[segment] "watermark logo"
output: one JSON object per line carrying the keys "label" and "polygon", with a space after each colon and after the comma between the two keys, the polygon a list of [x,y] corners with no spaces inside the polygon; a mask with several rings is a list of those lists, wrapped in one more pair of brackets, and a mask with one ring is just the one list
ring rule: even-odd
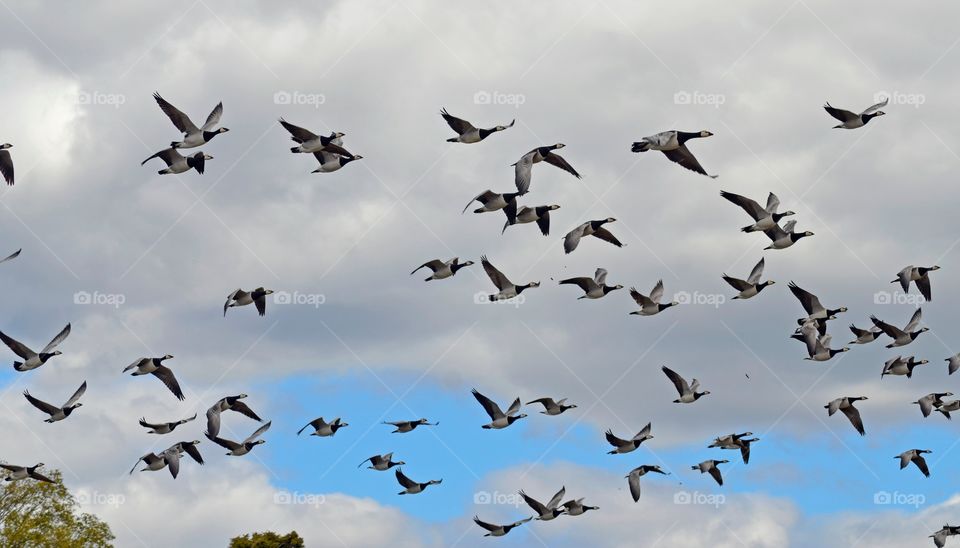
{"label": "watermark logo", "polygon": [[901,493],[898,491],[891,492],[885,491],[879,491],[874,494],[873,500],[875,505],[890,505],[911,506],[918,508],[926,503],[925,495],[918,493]]}
{"label": "watermark logo", "polygon": [[703,293],[696,291],[692,293],[686,291],[682,291],[675,294],[673,300],[678,303],[684,305],[694,304],[695,305],[706,305],[718,308],[726,302],[726,296],[722,294],[717,294]]}
{"label": "watermark logo", "polygon": [[120,294],[102,293],[98,291],[91,292],[85,291],[79,291],[73,294],[74,305],[101,305],[112,306],[117,309],[124,304],[126,299],[124,294]]}
{"label": "watermark logo", "polygon": [[492,492],[484,491],[479,491],[473,494],[474,504],[481,505],[509,505],[517,507],[523,504],[522,497],[517,493],[501,493],[497,491]]}
{"label": "watermark logo", "polygon": [[721,505],[726,504],[725,495],[721,494],[702,493],[698,491],[689,492],[687,491],[679,491],[674,494],[673,499],[674,504],[681,505],[705,505],[717,508]]}
{"label": "watermark logo", "polygon": [[306,493],[285,491],[279,491],[274,494],[274,503],[280,505],[307,505],[317,507],[325,503],[325,496],[321,494]]}
{"label": "watermark logo", "polygon": [[699,105],[712,106],[715,108],[719,108],[726,102],[726,98],[724,94],[710,93],[701,92],[696,90],[692,91],[680,90],[673,94],[673,100],[676,105]]}
{"label": "watermark logo", "polygon": [[325,295],[317,293],[302,293],[298,291],[291,292],[283,291],[278,291],[273,293],[273,300],[275,305],[309,305],[318,308],[325,303]]}
{"label": "watermark logo", "polygon": [[277,105],[302,105],[311,106],[318,108],[325,103],[326,99],[324,94],[295,91],[278,90],[273,95],[273,102]]}
{"label": "watermark logo", "polygon": [[524,94],[505,93],[494,90],[493,91],[482,90],[475,92],[473,98],[476,105],[508,105],[518,108],[527,101]]}
{"label": "watermark logo", "polygon": [[75,95],[76,104],[86,106],[110,106],[118,108],[127,102],[124,94],[100,92],[101,91],[88,91],[82,90]]}
{"label": "watermark logo", "polygon": [[889,104],[896,105],[912,106],[918,108],[925,103],[926,99],[925,94],[901,92],[894,90],[892,93],[887,91],[881,91],[874,94],[874,102],[880,103],[889,98]]}
{"label": "watermark logo", "polygon": [[480,305],[487,304],[512,305],[517,308],[525,303],[525,295],[521,294],[509,299],[494,300],[490,300],[490,295],[483,292],[474,293],[473,302]]}
{"label": "watermark logo", "polygon": [[886,291],[879,291],[874,294],[874,304],[882,305],[897,304],[895,305],[906,304],[914,306],[919,306],[925,303],[925,300],[921,294],[910,294],[899,291],[890,292]]}
{"label": "watermark logo", "polygon": [[75,492],[75,498],[78,504],[86,506],[107,506],[116,508],[125,503],[125,495],[118,493],[104,493],[97,491],[91,491],[80,489]]}

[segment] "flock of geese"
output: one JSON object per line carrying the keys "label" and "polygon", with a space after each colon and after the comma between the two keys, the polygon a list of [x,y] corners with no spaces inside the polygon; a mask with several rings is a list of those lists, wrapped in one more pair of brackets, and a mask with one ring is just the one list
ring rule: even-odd
{"label": "flock of geese", "polygon": [[[512,225],[535,223],[544,236],[550,234],[550,214],[561,205],[520,205],[530,192],[534,165],[546,162],[580,180],[581,175],[557,152],[566,145],[559,143],[532,149],[513,163],[515,191],[478,193],[464,209],[477,202],[476,214],[502,211],[506,218],[502,232]],[[271,427],[243,401],[247,394],[223,397],[207,409],[205,437],[232,456],[243,456],[265,442],[262,437]],[[205,162],[214,158],[201,151],[185,156],[179,151],[200,147],[229,129],[219,126],[224,106],[219,102],[200,127],[156,92],[153,99],[183,137],[143,161],[159,158],[168,166],[158,174],[204,173]],[[826,308],[816,295],[792,282],[787,285],[804,310],[791,337],[805,344],[808,360],[824,362],[851,348],[833,348],[827,324],[848,308]],[[746,233],[762,233],[771,241],[766,250],[784,250],[814,233],[796,231],[796,220],[783,221],[795,212],[779,212],[780,200],[771,192],[764,206],[748,197],[721,190],[721,197],[743,210],[753,221],[739,230]],[[312,173],[332,173],[363,156],[351,154],[343,145],[344,132],[321,135],[279,119],[296,145],[290,149],[293,154],[312,153],[320,165]],[[474,517],[475,523],[487,531],[486,536],[502,536],[530,520],[549,521],[561,515],[577,516],[599,508],[584,504],[584,498],[567,499],[565,486],[544,504],[521,490],[519,494],[535,514],[508,524],[493,524]],[[688,148],[689,141],[713,136],[709,131],[690,132],[671,130],[648,136],[632,144],[632,153],[658,151],[682,168],[712,178]],[[929,328],[920,326],[922,312],[919,307],[903,328],[871,315],[871,328],[849,327],[855,338],[849,344],[863,345],[888,337],[888,349],[906,347]],[[175,442],[163,451],[144,453],[130,471],[159,471],[165,469],[176,479],[183,454],[203,466],[199,440]],[[37,370],[62,351],[56,349],[70,336],[69,323],[38,352],[1,331],[0,340],[21,359],[12,363],[17,372]],[[402,495],[423,493],[430,486],[441,484],[443,479],[413,480],[402,471],[405,461],[394,461],[392,452],[370,456],[358,465],[377,471],[394,470]],[[153,375],[180,401],[185,397],[173,370],[164,363],[174,357],[168,354],[157,358],[140,357],[122,370],[136,376]],[[482,429],[501,430],[526,417],[519,396],[505,410],[496,402],[475,389],[471,393],[490,419]],[[590,235],[619,248],[624,246],[608,228],[615,218],[584,221],[563,237],[564,254],[570,254]],[[451,143],[475,144],[512,127],[515,122],[481,129],[443,109],[439,114],[456,135],[446,140]],[[523,284],[514,283],[484,255],[479,261],[497,292],[489,294],[489,301],[508,301],[541,284],[536,280]],[[85,380],[61,406],[50,404],[24,390],[24,397],[52,423],[67,420],[78,407],[88,385]],[[625,286],[607,284],[608,270],[598,267],[593,275],[559,280],[560,285],[575,285],[583,292],[577,299],[599,299]],[[721,276],[736,292],[732,299],[753,299],[776,281],[762,280],[765,262],[762,257],[745,279]],[[660,279],[646,295],[631,287],[629,294],[638,307],[631,315],[654,316],[680,303],[663,301],[664,286]],[[908,293],[912,283],[929,303],[932,299],[930,274],[940,268],[910,266],[904,267],[893,281]],[[857,113],[824,105],[825,111],[841,123],[834,128],[857,129],[882,115],[886,100]],[[676,404],[693,404],[711,393],[665,365],[661,370],[677,391]],[[260,287],[249,291],[238,289],[229,294],[222,310],[225,317],[229,309],[254,304],[260,317],[266,315],[266,297],[274,291]],[[431,259],[412,271],[411,275],[425,268],[431,271],[425,282],[449,279],[475,262],[454,257],[448,260]],[[621,438],[608,429],[604,434],[612,455],[629,454],[654,437],[650,422],[630,438]],[[221,436],[221,416],[230,410],[260,424],[246,439],[235,441]],[[760,441],[749,432],[719,435],[707,448],[739,451],[744,465],[749,462],[752,443]],[[860,435],[865,435],[863,420],[855,405],[867,396],[840,396],[824,405],[830,417],[840,410]],[[960,410],[960,400],[948,400],[952,392],[931,393],[916,399],[924,418],[937,411],[949,419],[950,412]],[[899,354],[885,362],[881,374],[912,378],[915,368],[929,361]],[[304,425],[296,434],[312,429],[311,436],[330,437],[349,424],[338,417],[329,422],[320,416]],[[641,496],[640,478],[649,473],[670,474],[657,465],[643,464],[626,472],[627,486],[635,503]],[[198,418],[196,414],[187,418],[153,423],[142,417],[138,423],[150,434],[167,435]],[[42,463],[32,466],[0,464],[8,472],[6,481],[27,480],[52,481],[38,471]],[[924,457],[931,450],[913,448],[896,455],[902,469],[913,463],[925,477],[931,475]],[[557,416],[577,407],[563,399],[541,397],[525,404],[542,406],[542,415]],[[690,468],[708,475],[721,487],[724,483],[720,467],[730,460],[708,458]],[[9,186],[15,183],[9,143],[0,145],[0,172]],[[436,426],[440,423],[423,419],[386,422],[397,433],[409,433],[421,426]],[[931,536],[938,547],[944,546],[947,537],[960,534],[960,527],[947,525]],[[960,369],[960,354],[947,358],[949,375]],[[18,258],[20,249],[1,260],[0,264]]]}

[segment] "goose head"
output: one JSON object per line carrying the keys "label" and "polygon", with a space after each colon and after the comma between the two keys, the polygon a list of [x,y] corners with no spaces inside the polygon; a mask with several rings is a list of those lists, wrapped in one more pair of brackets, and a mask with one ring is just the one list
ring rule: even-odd
{"label": "goose head", "polygon": [[69,409],[75,409],[83,406],[83,404],[82,402],[78,402],[74,404],[70,406],[69,405]]}
{"label": "goose head", "polygon": [[173,359],[174,357],[174,356],[169,354],[165,354],[164,356],[159,359],[159,361],[163,361]]}
{"label": "goose head", "polygon": [[605,223],[611,223],[616,221],[616,219],[612,217],[609,217],[602,221]]}
{"label": "goose head", "polygon": [[358,155],[354,155],[346,159],[345,161],[350,161],[359,160],[365,158],[361,155],[357,154]]}
{"label": "goose head", "polygon": [[37,469],[35,468],[40,468],[46,465],[42,462],[39,462],[32,467],[32,468]]}
{"label": "goose head", "polygon": [[713,133],[710,132],[705,130],[701,130],[698,134],[700,138],[703,138],[713,136]]}
{"label": "goose head", "polygon": [[554,204],[548,206],[548,210],[555,210],[560,208],[562,206]]}
{"label": "goose head", "polygon": [[208,154],[201,152],[199,152],[192,156],[196,159],[210,160],[214,159],[214,157]]}
{"label": "goose head", "polygon": [[499,125],[498,125],[493,128],[493,131],[503,131],[507,129],[507,126]]}
{"label": "goose head", "polygon": [[561,143],[555,143],[551,148],[555,150],[557,149],[564,148],[565,146],[565,144]]}
{"label": "goose head", "polygon": [[253,446],[258,445],[266,443],[266,440],[260,439],[253,441],[252,444]]}
{"label": "goose head", "polygon": [[535,282],[531,282],[525,287],[530,288],[536,288],[540,286],[540,282],[538,281],[533,281]]}
{"label": "goose head", "polygon": [[392,465],[397,466],[402,466],[406,464],[404,461],[398,461],[400,462],[395,462],[391,463]]}
{"label": "goose head", "polygon": [[773,280],[766,280],[757,286],[759,290],[770,285],[774,285],[776,282]]}
{"label": "goose head", "polygon": [[623,285],[619,284],[616,285],[611,287],[610,286],[610,290],[616,290],[623,289],[624,287]]}
{"label": "goose head", "polygon": [[338,132],[333,132],[332,137],[335,138],[341,138],[345,136],[346,136],[346,134],[342,132],[336,131]]}
{"label": "goose head", "polygon": [[472,260],[468,260],[462,263],[458,263],[463,267],[470,266],[475,264]]}
{"label": "goose head", "polygon": [[13,145],[9,143],[2,143],[4,144],[0,145],[0,150],[8,149],[13,147]]}
{"label": "goose head", "polygon": [[218,133],[224,133],[230,131],[229,129],[225,127],[221,127],[215,132]]}
{"label": "goose head", "polygon": [[715,466],[716,464],[729,463],[729,460],[723,459],[725,460],[716,460],[715,462]]}
{"label": "goose head", "polygon": [[53,356],[58,356],[62,354],[62,352],[58,350],[56,350],[51,353],[49,353]]}

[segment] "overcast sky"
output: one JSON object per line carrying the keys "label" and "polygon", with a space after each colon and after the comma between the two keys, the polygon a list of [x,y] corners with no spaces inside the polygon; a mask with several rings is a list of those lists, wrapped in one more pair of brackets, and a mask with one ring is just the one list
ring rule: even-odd
{"label": "overcast sky", "polygon": [[[85,508],[109,522],[121,546],[219,546],[244,531],[297,529],[310,546],[476,546],[484,533],[470,518],[509,523],[530,513],[514,504],[517,489],[547,500],[561,486],[601,511],[525,526],[496,542],[519,546],[899,546],[920,544],[960,509],[955,426],[938,415],[923,419],[912,400],[954,387],[943,360],[960,350],[955,283],[960,236],[954,228],[960,141],[953,115],[960,55],[956,3],[894,4],[813,2],[587,2],[261,2],[69,3],[52,8],[40,3],[2,3],[0,142],[12,142],[18,182],[0,190],[0,257],[22,247],[21,257],[0,267],[5,294],[0,330],[38,349],[68,322],[74,327],[59,356],[35,372],[0,372],[2,461],[59,468]],[[932,275],[933,302],[922,306],[928,332],[904,350],[862,345],[825,363],[805,362],[803,345],[788,339],[803,311],[786,286],[791,279],[845,313],[829,325],[836,347],[852,339],[847,324],[867,327],[870,315],[904,325],[919,301],[889,282],[908,264],[943,267]],[[530,224],[502,230],[503,214],[460,214],[465,202],[483,190],[513,190],[513,163],[533,147],[557,143],[582,180],[546,164],[536,165],[526,205],[558,204],[548,238]],[[202,412],[221,397],[239,393],[274,426],[251,456],[229,457],[202,437],[202,419],[158,440],[136,424],[141,416],[164,422]],[[222,100],[224,133],[201,148],[212,157],[204,174],[157,175],[161,162],[139,163],[179,136],[150,95],[156,90],[199,123]],[[719,196],[721,188],[763,201],[771,190],[813,236],[784,251],[763,251],[769,239],[738,231],[750,218]],[[637,317],[626,289],[591,302],[557,280],[592,274],[598,266],[609,270],[608,282],[647,291],[662,278],[667,298],[692,301],[653,317]],[[315,174],[312,155],[293,155],[278,117],[318,132],[343,131],[347,149],[365,157],[333,174]],[[472,386],[505,405],[514,398],[567,397],[579,407],[557,418],[535,413],[504,431],[480,430],[487,418],[468,392]],[[668,129],[714,133],[689,145],[714,180],[686,171],[657,153],[632,154],[631,142]],[[139,456],[182,439],[200,439],[207,466],[185,463],[175,482],[166,472],[126,474]],[[483,253],[515,282],[541,281],[519,304],[477,305],[477,296],[494,292],[478,261]],[[444,479],[421,495],[400,497],[392,474],[355,468],[360,459],[391,450],[414,480]],[[167,354],[188,398],[181,404],[155,379],[120,375],[130,361]],[[62,402],[86,379],[85,406],[67,421],[50,425],[20,394],[25,389],[47,401]],[[450,144],[440,108],[485,127],[517,122],[478,145]],[[565,256],[561,237],[581,222],[609,217],[623,249],[592,238]],[[857,131],[835,130],[822,104],[860,111],[887,95],[886,115]],[[744,278],[762,256],[774,285],[750,301],[736,301],[720,274]],[[263,319],[249,306],[220,315],[227,294],[263,285],[291,298],[270,300]],[[690,407],[672,404],[677,394],[659,370],[665,363],[713,393]],[[630,456],[607,456],[604,429],[628,437],[652,420],[654,437]],[[868,436],[859,437],[841,415],[827,418],[824,403],[859,394]],[[758,435],[749,466],[733,452],[706,448],[713,437],[735,431]],[[424,283],[423,261],[456,257],[478,263],[447,280]],[[638,464],[661,464],[672,476],[646,477],[640,503],[631,501],[623,475]],[[931,361],[911,378],[880,376],[884,361],[901,353]],[[296,437],[302,424],[320,415],[351,423],[332,438]],[[892,457],[914,447],[932,449],[929,480],[913,468],[900,471]],[[441,426],[400,437],[378,422],[424,416]],[[708,458],[728,458],[722,489],[689,467]],[[257,424],[237,414],[224,420],[224,435],[242,440]]]}

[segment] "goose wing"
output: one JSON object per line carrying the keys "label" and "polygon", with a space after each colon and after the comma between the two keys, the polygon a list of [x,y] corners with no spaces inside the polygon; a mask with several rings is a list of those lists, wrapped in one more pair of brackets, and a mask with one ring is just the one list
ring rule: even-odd
{"label": "goose wing", "polygon": [[648,422],[648,424],[632,438],[635,440],[649,436],[651,429],[652,423]]}
{"label": "goose wing", "polygon": [[732,203],[740,207],[756,221],[758,221],[768,216],[768,212],[755,201],[744,196],[724,191],[721,191],[721,196]]}
{"label": "goose wing", "polygon": [[29,472],[30,477],[36,480],[45,482],[50,483],[54,483],[53,480],[41,473],[34,470]]}
{"label": "goose wing", "polygon": [[63,407],[69,407],[76,403],[84,394],[87,388],[87,383],[85,380],[81,385],[70,398],[66,402]]}
{"label": "goose wing", "polygon": [[871,321],[880,329],[886,334],[891,337],[895,339],[906,336],[906,333],[900,329],[879,319],[875,316],[871,316]]}
{"label": "goose wing", "polygon": [[489,262],[485,255],[481,257],[482,266],[490,279],[498,289],[502,291],[505,289],[514,285],[507,277]]}
{"label": "goose wing", "polygon": [[249,436],[244,440],[244,443],[252,442],[258,438],[264,433],[271,427],[272,421],[269,421],[261,426]]}
{"label": "goose wing", "polygon": [[608,274],[607,270],[603,268],[598,268],[595,272],[594,279],[599,286],[605,284],[605,281]]}
{"label": "goose wing", "polygon": [[581,175],[563,158],[559,155],[550,151],[544,157],[545,161],[573,175],[580,180]]}
{"label": "goose wing", "polygon": [[610,232],[604,227],[600,227],[593,231],[592,236],[596,237],[600,239],[608,242],[618,247],[623,247],[623,244]]}
{"label": "goose wing", "polygon": [[605,433],[605,438],[608,442],[615,447],[619,447],[627,444],[628,441],[620,438],[613,434],[612,430],[608,429]]}
{"label": "goose wing", "polygon": [[264,316],[266,311],[266,293],[261,293],[254,299],[254,303],[259,315],[260,316]]}
{"label": "goose wing", "polygon": [[914,267],[912,265],[904,268],[898,272],[898,280],[902,288],[905,293],[909,291],[909,286],[911,279],[911,275]]}
{"label": "goose wing", "polygon": [[440,113],[443,118],[451,129],[461,135],[476,129],[470,122],[451,115],[443,108]]}
{"label": "goose wing", "polygon": [[211,131],[219,122],[221,118],[223,111],[223,105],[220,101],[214,108],[208,116],[204,124],[201,129],[205,131]]}
{"label": "goose wing", "polygon": [[762,275],[765,265],[765,259],[761,257],[761,260],[755,265],[750,274],[747,280],[750,284],[755,284],[759,283],[760,278]]}
{"label": "goose wing", "polygon": [[480,520],[478,516],[474,516],[473,521],[479,526],[491,532],[499,531],[502,527],[501,526],[485,522]]}
{"label": "goose wing", "polygon": [[494,420],[504,417],[504,414],[497,404],[479,392],[475,389],[472,389],[472,393],[475,398],[481,405],[490,417]]}
{"label": "goose wing", "polygon": [[531,181],[533,161],[537,151],[534,150],[521,157],[515,164],[515,183],[516,187],[521,194],[528,192]]}
{"label": "goose wing", "polygon": [[886,106],[889,101],[889,97],[886,97],[884,100],[869,107],[862,112],[861,115],[870,114]]}
{"label": "goose wing", "polygon": [[538,216],[536,223],[539,228],[544,236],[549,235],[550,223],[550,218],[549,209],[542,214]]}
{"label": "goose wing", "polygon": [[187,115],[161,97],[156,91],[153,96],[160,108],[168,117],[178,130],[185,134],[190,133],[195,133],[200,131]]}
{"label": "goose wing", "polygon": [[180,446],[191,458],[199,464],[203,465],[204,461],[202,456],[198,449],[196,444],[190,443],[185,443],[181,442]]}
{"label": "goose wing", "polygon": [[41,351],[40,353],[48,353],[50,352],[67,338],[71,331],[71,325],[69,322]]}
{"label": "goose wing", "polygon": [[776,213],[779,207],[780,203],[779,199],[774,193],[770,192],[767,200],[766,211],[771,214]]}
{"label": "goose wing", "polygon": [[238,443],[228,439],[221,438],[210,433],[210,432],[204,433],[208,439],[213,442],[233,452],[243,446]]}
{"label": "goose wing", "polygon": [[299,436],[307,427],[311,427],[315,429],[315,430],[326,424],[322,416],[309,422],[300,429],[297,433]]}
{"label": "goose wing", "polygon": [[468,202],[464,208],[462,213],[466,211],[474,201],[478,201],[484,204],[489,201],[501,195],[491,190],[487,190],[477,195]]}
{"label": "goose wing", "polygon": [[434,273],[440,269],[445,267],[447,265],[443,261],[436,259],[427,261],[427,262],[413,270],[410,274],[412,275],[419,270],[425,267],[430,268]]}
{"label": "goose wing", "polygon": [[637,288],[631,287],[629,292],[631,297],[633,298],[638,305],[644,308],[657,305],[650,298],[638,292]]}
{"label": "goose wing", "polygon": [[520,411],[521,403],[520,399],[518,396],[511,404],[506,413],[507,416],[511,416],[516,414]]}
{"label": "goose wing", "polygon": [[828,103],[826,103],[823,108],[824,108],[826,112],[836,119],[842,122],[847,122],[858,118],[860,116],[850,111],[833,107]]}
{"label": "goose wing", "polygon": [[33,396],[26,390],[23,393],[24,397],[35,407],[40,410],[49,415],[52,415],[60,411],[60,408],[38,399]]}
{"label": "goose wing", "polygon": [[924,475],[924,476],[929,477],[930,473],[926,462],[924,458],[920,453],[916,453],[911,460]]}
{"label": "goose wing", "polygon": [[596,283],[593,278],[583,277],[572,278],[566,279],[559,281],[559,284],[571,284],[579,286],[584,292],[588,292]]}
{"label": "goose wing", "polygon": [[637,502],[639,499],[641,494],[641,490],[639,468],[638,468],[631,471],[628,476],[628,483],[631,495],[634,501]]}
{"label": "goose wing", "polygon": [[687,381],[674,371],[666,366],[662,366],[662,370],[674,385],[680,396],[682,396],[690,391],[690,388]]}
{"label": "goose wing", "polygon": [[0,151],[0,175],[2,175],[7,184],[12,186],[14,183],[14,167],[11,154],[5,149]]}
{"label": "goose wing", "polygon": [[925,274],[916,281],[916,285],[926,301],[928,302],[932,300],[931,289],[929,274]]}
{"label": "goose wing", "polygon": [[239,413],[259,422],[263,421],[251,408],[241,401],[237,400],[231,405],[230,410]]}
{"label": "goose wing", "polygon": [[684,144],[676,149],[662,151],[667,158],[687,169],[714,179],[718,176],[708,174]]}
{"label": "goose wing", "polygon": [[168,167],[172,165],[179,160],[183,160],[183,156],[174,148],[169,148],[160,151],[152,155],[143,161],[142,161],[141,165],[143,165],[150,160],[154,158],[159,158],[165,162]]}
{"label": "goose wing", "polygon": [[583,235],[584,230],[589,223],[583,223],[568,233],[564,239],[564,247],[565,253],[569,254],[576,249]]}
{"label": "goose wing", "polygon": [[715,463],[708,471],[708,472],[718,484],[718,485],[723,486],[723,480],[722,475],[719,469]]}
{"label": "goose wing", "polygon": [[528,506],[535,511],[538,515],[542,515],[550,513],[550,508],[533,498],[529,496],[522,490],[518,492]]}
{"label": "goose wing", "polygon": [[37,355],[33,351],[18,341],[8,336],[1,331],[0,332],[0,338],[10,349],[12,351],[20,357],[26,360]]}
{"label": "goose wing", "polygon": [[821,304],[817,296],[801,288],[791,281],[788,285],[789,289],[798,300],[808,314],[811,315],[825,310]]}
{"label": "goose wing", "polygon": [[860,435],[865,435],[865,431],[859,411],[852,404],[850,404],[840,409],[848,419]]}
{"label": "goose wing", "polygon": [[911,332],[916,329],[920,322],[922,318],[922,308],[917,308],[910,320],[903,330],[906,332]]}
{"label": "goose wing", "polygon": [[405,488],[409,488],[414,487],[419,485],[419,483],[412,480],[402,473],[402,469],[398,467],[395,471],[395,475],[398,482]]}
{"label": "goose wing", "polygon": [[179,471],[179,466],[180,456],[179,451],[175,446],[168,449],[161,454],[166,463],[169,470],[173,478],[177,478]]}
{"label": "goose wing", "polygon": [[659,303],[662,299],[664,291],[663,283],[661,278],[654,287],[650,294],[650,299],[655,303]]}
{"label": "goose wing", "polygon": [[180,386],[171,369],[160,364],[151,374],[161,380],[174,395],[181,401],[185,399],[185,397]]}
{"label": "goose wing", "polygon": [[775,242],[783,238],[788,236],[788,232],[786,231],[777,224],[775,224],[772,228],[764,230],[763,233],[769,237],[771,241]]}
{"label": "goose wing", "polygon": [[0,263],[6,262],[15,258],[18,257],[22,250],[22,248],[20,249],[8,256],[2,259],[0,259]]}
{"label": "goose wing", "polygon": [[722,278],[731,286],[739,291],[743,291],[755,285],[746,281],[723,274]]}
{"label": "goose wing", "polygon": [[282,126],[291,134],[291,138],[294,142],[301,143],[320,138],[319,136],[308,130],[290,123],[281,118],[279,121]]}
{"label": "goose wing", "polygon": [[547,502],[546,506],[550,509],[554,509],[558,507],[562,499],[565,495],[565,485]]}

